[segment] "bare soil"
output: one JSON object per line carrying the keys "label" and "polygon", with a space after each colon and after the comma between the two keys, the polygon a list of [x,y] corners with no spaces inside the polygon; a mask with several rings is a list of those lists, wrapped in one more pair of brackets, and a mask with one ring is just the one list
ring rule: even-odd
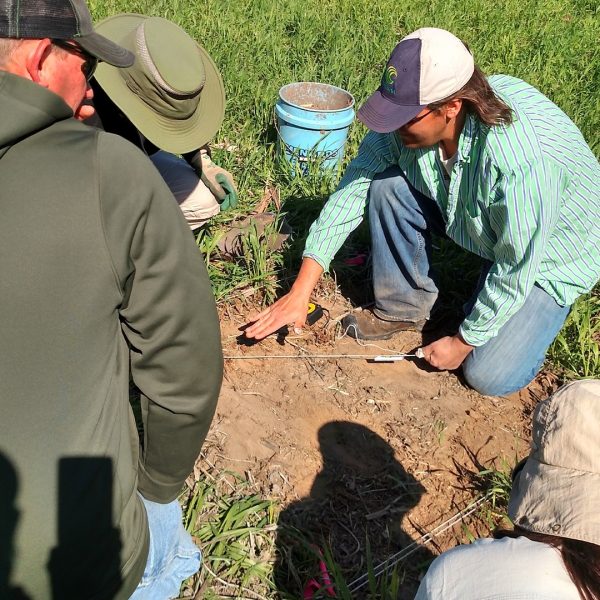
{"label": "bare soil", "polygon": [[[222,320],[225,372],[224,384],[211,435],[213,443],[209,458],[224,468],[250,474],[265,495],[281,501],[280,527],[295,530],[321,548],[328,544],[348,583],[366,571],[366,538],[375,566],[458,512],[481,493],[486,481],[476,475],[481,469],[507,469],[527,453],[530,430],[530,414],[537,400],[550,392],[555,383],[550,375],[542,375],[524,391],[506,398],[484,397],[466,387],[455,373],[430,371],[423,361],[410,359],[394,363],[372,363],[365,360],[309,358],[315,354],[376,354],[411,351],[422,344],[421,334],[405,333],[373,346],[360,347],[355,340],[341,336],[338,318],[350,309],[340,296],[328,294],[319,300],[330,313],[300,336],[288,335],[283,342],[272,336],[252,346],[238,344],[239,327],[247,321],[247,310],[228,308]],[[433,555],[474,535],[487,535],[493,510],[489,507],[435,539],[401,566],[406,577],[401,598],[410,598]],[[294,538],[280,534],[278,576],[283,592],[303,584],[289,567],[301,559],[295,556]],[[290,355],[301,358],[270,358],[276,355]]]}

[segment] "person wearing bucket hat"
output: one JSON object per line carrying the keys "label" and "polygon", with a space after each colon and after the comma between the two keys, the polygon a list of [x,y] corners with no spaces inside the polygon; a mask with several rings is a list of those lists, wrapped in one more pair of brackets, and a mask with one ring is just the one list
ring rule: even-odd
{"label": "person wearing bucket hat", "polygon": [[541,600],[600,600],[600,380],[585,380],[567,384],[546,400],[539,403],[534,413],[530,456],[516,467],[507,511],[514,524],[514,530],[501,530],[496,532],[493,539],[482,539],[467,546],[460,546],[444,553],[433,562],[421,583],[415,600],[466,600],[488,598],[535,598]]}
{"label": "person wearing bucket hat", "polygon": [[313,289],[344,241],[368,213],[371,234],[374,307],[348,315],[342,322],[343,331],[361,340],[387,339],[405,330],[433,330],[445,316],[438,300],[438,284],[432,272],[433,234],[442,235],[483,260],[481,275],[471,299],[464,305],[464,317],[445,334],[423,347],[425,361],[439,369],[462,369],[467,384],[485,395],[507,395],[527,385],[541,368],[548,347],[561,328],[575,299],[593,288],[600,276],[600,165],[576,126],[556,105],[528,83],[507,75],[484,76],[466,45],[452,33],[438,28],[422,28],[404,37],[394,49],[384,69],[379,88],[358,111],[358,117],[370,130],[334,192],[309,230],[300,271],[290,292],[259,314],[245,332],[248,337],[262,338],[288,322],[302,328]]}
{"label": "person wearing bucket hat", "polygon": [[[197,458],[214,413],[222,376],[222,356],[216,307],[203,259],[169,190],[147,157],[122,138],[88,127],[80,121],[92,112],[89,82],[99,59],[127,69],[135,59],[128,50],[93,31],[88,6],[81,0],[0,0],[0,273],[2,351],[0,358],[0,463],[0,501],[0,531],[0,597],[116,600],[177,597],[181,580],[199,569],[201,553],[183,527],[178,495]],[[130,380],[139,388],[143,437],[141,444],[130,402]]]}
{"label": "person wearing bucket hat", "polygon": [[231,174],[212,162],[207,146],[220,127],[224,117],[225,103],[224,89],[220,73],[210,55],[180,27],[164,18],[130,14],[118,14],[101,21],[96,28],[98,32],[130,50],[135,56],[135,63],[126,69],[115,69],[106,64],[99,67],[92,83],[95,107],[104,129],[127,138],[146,152],[173,193],[191,229],[196,229],[221,210],[236,207],[237,191]]}

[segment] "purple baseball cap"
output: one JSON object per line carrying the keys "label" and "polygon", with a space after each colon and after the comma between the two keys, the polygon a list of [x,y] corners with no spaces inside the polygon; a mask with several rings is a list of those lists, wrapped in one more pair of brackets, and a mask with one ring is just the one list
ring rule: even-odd
{"label": "purple baseball cap", "polygon": [[474,63],[472,55],[466,47],[456,36],[445,30],[434,28],[422,28],[403,38],[394,49],[386,65],[379,88],[358,111],[358,117],[369,129],[381,133],[388,133],[399,129],[415,117],[430,104],[444,99],[461,89],[470,79],[474,71]]}

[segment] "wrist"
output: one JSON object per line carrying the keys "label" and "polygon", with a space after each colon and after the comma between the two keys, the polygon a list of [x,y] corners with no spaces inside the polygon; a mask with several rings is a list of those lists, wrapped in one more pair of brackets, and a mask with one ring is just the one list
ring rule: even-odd
{"label": "wrist", "polygon": [[292,286],[290,290],[290,294],[299,300],[305,300],[307,304],[310,300],[313,288],[311,286],[305,285],[301,282],[296,281]]}
{"label": "wrist", "polygon": [[469,354],[474,348],[472,345],[467,343],[459,332],[453,336],[456,344],[460,347],[465,354]]}
{"label": "wrist", "polygon": [[313,291],[323,272],[322,268],[317,262],[310,258],[304,258],[298,275],[292,286],[291,291],[296,297],[305,299],[308,302]]}

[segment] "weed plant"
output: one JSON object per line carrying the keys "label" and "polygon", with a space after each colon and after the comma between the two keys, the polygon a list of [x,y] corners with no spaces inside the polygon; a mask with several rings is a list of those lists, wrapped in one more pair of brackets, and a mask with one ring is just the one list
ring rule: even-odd
{"label": "weed plant", "polygon": [[581,298],[575,303],[562,330],[551,347],[549,352],[550,358],[555,365],[562,370],[566,378],[570,379],[583,378],[600,378],[600,291],[597,287],[595,292]]}
{"label": "weed plant", "polygon": [[515,466],[511,467],[506,459],[502,459],[500,467],[485,469],[477,473],[477,478],[480,479],[482,489],[485,495],[490,495],[489,502],[486,502],[480,512],[480,516],[487,525],[490,531],[496,529],[500,523],[504,522],[508,518],[506,514],[510,493],[512,486],[512,471]]}
{"label": "weed plant", "polygon": [[222,597],[217,591],[222,588],[228,597],[244,596],[249,588],[254,596],[268,594],[273,591],[272,574],[274,558],[274,533],[276,529],[277,507],[273,501],[260,497],[247,479],[232,473],[214,473],[197,480],[181,499],[184,504],[184,525],[202,549],[203,563],[201,574],[188,582],[185,587],[192,590],[194,595],[208,599]]}

